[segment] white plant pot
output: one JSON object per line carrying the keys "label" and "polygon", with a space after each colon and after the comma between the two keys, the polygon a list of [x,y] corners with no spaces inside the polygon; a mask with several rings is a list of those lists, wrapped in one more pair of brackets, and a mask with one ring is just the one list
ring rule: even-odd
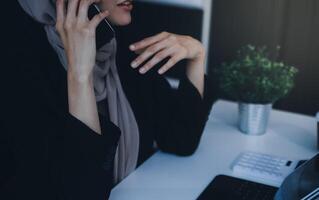
{"label": "white plant pot", "polygon": [[266,133],[268,125],[269,118],[270,116],[270,112],[272,108],[272,104],[255,104],[239,103],[239,115],[238,122],[239,130],[245,134],[250,135],[262,135]]}

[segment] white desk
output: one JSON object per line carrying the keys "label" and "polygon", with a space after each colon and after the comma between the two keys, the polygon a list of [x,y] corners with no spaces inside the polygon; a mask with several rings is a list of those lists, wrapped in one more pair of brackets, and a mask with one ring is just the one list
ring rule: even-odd
{"label": "white desk", "polygon": [[[154,155],[141,166],[133,173],[112,190],[110,200],[195,200],[211,181],[215,176],[220,174],[233,175],[231,169],[232,163],[239,153],[245,150],[249,150],[281,156],[293,159],[306,159],[315,155],[316,151],[316,122],[315,118],[274,110],[271,115],[268,132],[262,136],[248,136],[239,132],[237,128],[237,104],[230,102],[222,101],[218,101],[213,108],[210,118],[206,126],[199,148],[193,156],[189,157],[180,157],[159,152]],[[262,182],[259,179],[253,181]]]}

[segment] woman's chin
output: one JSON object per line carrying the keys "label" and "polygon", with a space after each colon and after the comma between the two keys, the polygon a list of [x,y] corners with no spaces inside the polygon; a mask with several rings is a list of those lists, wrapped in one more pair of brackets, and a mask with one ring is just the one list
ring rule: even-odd
{"label": "woman's chin", "polygon": [[126,26],[130,24],[131,22],[131,20],[127,20],[125,21],[120,21],[122,22],[118,23],[118,26]]}
{"label": "woman's chin", "polygon": [[132,20],[131,16],[123,16],[119,19],[115,19],[111,20],[113,24],[115,24],[117,26],[125,26],[130,24]]}

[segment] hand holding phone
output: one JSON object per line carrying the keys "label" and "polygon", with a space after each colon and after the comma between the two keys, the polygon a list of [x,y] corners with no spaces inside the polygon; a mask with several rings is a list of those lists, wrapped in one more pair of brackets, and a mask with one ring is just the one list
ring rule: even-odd
{"label": "hand holding phone", "polygon": [[[102,12],[96,15],[92,16],[91,20],[87,20],[89,16],[88,17],[88,12],[91,5],[89,1],[71,1],[66,5],[65,6],[64,0],[57,0],[57,20],[56,27],[59,33],[63,43],[65,50],[67,58],[68,64],[68,73],[72,73],[72,76],[77,79],[87,79],[92,75],[92,71],[95,64],[96,50],[96,30],[99,24],[109,15],[108,11]],[[96,3],[99,0],[95,0]]]}
{"label": "hand holding phone", "polygon": [[[107,43],[113,38],[115,37],[115,32],[112,26],[107,20],[106,18],[97,26],[96,31],[96,48],[97,50]],[[96,4],[92,4],[89,8],[88,14],[88,18],[91,20],[95,16],[101,13],[101,11],[97,5]]]}

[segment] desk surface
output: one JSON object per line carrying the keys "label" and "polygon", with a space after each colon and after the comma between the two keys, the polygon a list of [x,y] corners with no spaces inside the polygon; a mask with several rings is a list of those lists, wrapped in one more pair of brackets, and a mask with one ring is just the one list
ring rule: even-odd
{"label": "desk surface", "polygon": [[[315,117],[311,117],[302,115],[273,110],[271,114],[268,131],[264,136],[248,136],[239,132],[237,128],[237,104],[225,101],[218,101],[214,106],[203,134],[199,148],[193,156],[187,157],[180,157],[160,152],[155,154],[128,177],[112,190],[110,200],[195,200],[216,175],[223,174],[234,176],[231,170],[232,163],[240,152],[247,150],[270,154],[284,157],[292,159],[306,159],[314,156],[316,152],[316,127],[317,123]],[[258,182],[264,182],[261,180],[249,179]]]}

